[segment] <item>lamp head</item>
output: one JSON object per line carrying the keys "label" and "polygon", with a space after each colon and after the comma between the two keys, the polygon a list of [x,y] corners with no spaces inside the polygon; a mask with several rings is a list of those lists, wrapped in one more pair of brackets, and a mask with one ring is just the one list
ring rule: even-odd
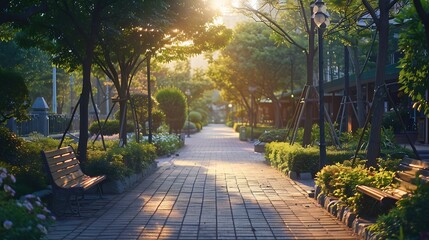
{"label": "lamp head", "polygon": [[314,22],[319,28],[323,28],[327,27],[330,23],[329,16],[330,18],[329,12],[328,14],[327,9],[325,3],[321,0],[316,0],[314,3],[313,11],[313,15],[312,17],[314,21]]}

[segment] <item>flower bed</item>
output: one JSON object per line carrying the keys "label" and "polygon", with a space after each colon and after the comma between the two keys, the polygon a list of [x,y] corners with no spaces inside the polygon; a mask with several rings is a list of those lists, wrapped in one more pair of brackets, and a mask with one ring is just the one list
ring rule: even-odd
{"label": "flower bed", "polygon": [[55,221],[55,217],[51,216],[51,211],[44,206],[40,198],[30,194],[24,196],[21,200],[17,200],[14,198],[15,192],[12,187],[16,182],[15,177],[11,174],[9,174],[5,168],[0,168],[0,235],[2,239],[42,239],[47,233],[47,228]]}

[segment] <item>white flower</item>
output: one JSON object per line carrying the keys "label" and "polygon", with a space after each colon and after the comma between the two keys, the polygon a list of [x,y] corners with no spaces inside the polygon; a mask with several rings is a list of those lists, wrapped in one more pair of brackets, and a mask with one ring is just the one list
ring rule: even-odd
{"label": "white flower", "polygon": [[47,213],[51,213],[51,211],[45,207],[44,206],[43,211]]}
{"label": "white flower", "polygon": [[41,220],[46,220],[46,216],[42,214],[37,214],[36,217]]}
{"label": "white flower", "polygon": [[28,194],[26,195],[25,196],[26,199],[31,199],[35,198],[35,195],[31,194]]}
{"label": "white flower", "polygon": [[5,179],[7,177],[7,173],[6,172],[2,172],[0,175],[1,180],[2,179]]}
{"label": "white flower", "polygon": [[39,224],[38,223],[37,227],[43,234],[47,234],[47,230],[43,225]]}
{"label": "white flower", "polygon": [[26,201],[24,201],[23,205],[26,209],[27,208],[28,211],[32,211],[34,207],[33,206],[30,202]]}
{"label": "white flower", "polygon": [[3,227],[7,230],[12,228],[13,224],[11,221],[7,220],[6,219],[3,223]]}
{"label": "white flower", "polygon": [[4,187],[4,191],[8,193],[10,193],[11,196],[14,196],[15,194],[15,192],[9,185],[5,184]]}
{"label": "white flower", "polygon": [[56,219],[56,217],[54,216],[50,216],[53,221],[57,220]]}
{"label": "white flower", "polygon": [[36,201],[35,204],[40,207],[44,206],[43,205],[40,201]]}
{"label": "white flower", "polygon": [[12,182],[15,183],[16,183],[16,179],[14,175],[11,174],[9,175]]}

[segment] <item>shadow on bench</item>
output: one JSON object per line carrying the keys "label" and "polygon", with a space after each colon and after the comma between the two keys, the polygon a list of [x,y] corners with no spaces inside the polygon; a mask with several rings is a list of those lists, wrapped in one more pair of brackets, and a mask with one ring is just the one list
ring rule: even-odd
{"label": "shadow on bench", "polygon": [[375,200],[375,204],[369,207],[365,210],[372,215],[377,215],[381,213],[386,213],[395,206],[398,200],[411,194],[416,189],[418,184],[429,182],[429,162],[414,159],[406,157],[400,162],[398,171],[395,174],[393,187],[382,190],[377,188],[361,185],[357,185],[357,191],[361,193],[366,197]]}
{"label": "shadow on bench", "polygon": [[[100,183],[106,179],[105,175],[91,177],[84,174],[80,167],[80,163],[76,156],[72,147],[68,146],[56,150],[48,151],[42,151],[42,158],[43,156],[45,166],[52,189],[53,196],[52,207],[55,214],[64,213],[64,208],[59,208],[55,205],[60,202],[64,202],[66,207],[68,207],[72,213],[77,213],[80,217],[80,204],[79,200],[84,198],[84,193],[88,190],[95,187],[100,197],[102,194],[102,188]],[[75,203],[76,207],[74,210],[72,202]]]}

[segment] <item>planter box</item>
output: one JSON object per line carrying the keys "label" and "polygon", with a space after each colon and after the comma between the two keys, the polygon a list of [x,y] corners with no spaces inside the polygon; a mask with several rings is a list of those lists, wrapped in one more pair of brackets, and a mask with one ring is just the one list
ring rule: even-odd
{"label": "planter box", "polygon": [[265,152],[265,147],[266,143],[264,142],[256,141],[254,144],[254,152],[263,153]]}
{"label": "planter box", "polygon": [[112,181],[107,182],[103,184],[103,192],[107,194],[119,194],[129,189],[138,183],[157,169],[157,163],[155,162],[150,165],[141,173],[131,175],[124,178],[124,179]]}

